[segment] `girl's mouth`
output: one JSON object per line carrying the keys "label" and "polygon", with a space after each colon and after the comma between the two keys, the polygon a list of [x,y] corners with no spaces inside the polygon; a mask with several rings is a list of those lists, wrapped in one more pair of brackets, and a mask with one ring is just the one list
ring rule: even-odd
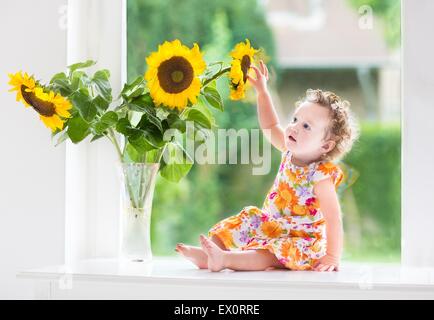
{"label": "girl's mouth", "polygon": [[296,139],[294,138],[290,135],[289,137],[288,135],[289,140],[295,142],[296,142]]}

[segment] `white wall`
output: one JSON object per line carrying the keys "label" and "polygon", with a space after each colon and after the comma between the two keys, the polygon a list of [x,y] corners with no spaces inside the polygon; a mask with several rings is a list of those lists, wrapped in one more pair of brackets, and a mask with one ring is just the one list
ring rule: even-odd
{"label": "white wall", "polygon": [[[89,137],[77,145],[67,142],[66,147],[66,170],[65,258],[68,263],[82,259],[100,257],[116,257],[118,252],[120,193],[120,184],[116,170],[118,159],[114,146],[105,138],[89,143]],[[68,5],[67,60],[69,64],[90,59],[98,63],[85,71],[91,73],[99,69],[110,69],[110,79],[113,98],[117,97],[126,78],[126,0],[69,0]]]}
{"label": "white wall", "polygon": [[434,87],[434,45],[432,39],[434,24],[432,17],[434,10],[434,0],[422,0],[416,1],[402,0],[403,54],[403,83],[402,98],[403,106],[402,115],[403,119],[402,144],[402,263],[411,266],[427,266],[434,267],[434,234],[432,230],[434,223],[434,211],[431,201],[434,195],[434,172],[432,168],[434,161],[434,142],[433,138],[434,124],[434,105],[432,94]]}
{"label": "white wall", "polygon": [[1,41],[0,64],[0,104],[1,108],[0,133],[0,179],[0,299],[25,299],[33,297],[31,283],[15,279],[16,271],[54,264],[64,263],[64,255],[65,146],[54,147],[50,137],[50,130],[44,126],[32,109],[26,108],[20,103],[15,102],[15,95],[9,92],[8,78],[7,74],[21,70],[33,73],[40,79],[47,82],[53,74],[66,68],[66,49],[65,10],[66,0],[9,0],[0,2],[0,37]]}

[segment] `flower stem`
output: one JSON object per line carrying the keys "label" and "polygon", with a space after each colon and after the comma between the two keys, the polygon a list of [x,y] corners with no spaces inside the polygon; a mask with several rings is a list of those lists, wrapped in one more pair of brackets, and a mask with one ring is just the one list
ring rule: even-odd
{"label": "flower stem", "polygon": [[[138,208],[138,201],[135,201],[134,197],[134,193],[132,188],[130,184],[129,173],[128,175],[129,171],[127,169],[125,173],[122,169],[122,173],[125,177],[125,183],[127,187],[128,192],[128,196],[131,202],[133,208]],[[122,167],[122,162],[123,156],[122,152],[116,138],[115,133],[111,127],[110,129],[109,127],[107,136],[113,144],[114,145],[119,157],[120,164]]]}
{"label": "flower stem", "polygon": [[167,142],[163,147],[158,157],[157,163],[160,163],[161,159],[163,155],[167,145],[169,142]]}
{"label": "flower stem", "polygon": [[225,73],[230,71],[231,67],[230,66],[222,69],[218,72],[212,77],[208,79],[203,83],[202,88],[206,87],[208,84],[217,79]]}
{"label": "flower stem", "polygon": [[123,155],[119,145],[116,138],[115,134],[112,128],[109,128],[108,131],[108,136],[110,140],[111,140],[115,147],[119,157],[120,162],[122,162]]}
{"label": "flower stem", "polygon": [[142,195],[143,183],[143,176],[145,169],[146,171],[146,166],[144,165],[139,168],[141,168],[139,184],[138,202],[139,209],[143,207]]}

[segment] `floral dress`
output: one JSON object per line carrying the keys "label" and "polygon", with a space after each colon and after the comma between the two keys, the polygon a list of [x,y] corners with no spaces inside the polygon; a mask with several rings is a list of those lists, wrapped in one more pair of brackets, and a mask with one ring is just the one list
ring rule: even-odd
{"label": "floral dress", "polygon": [[229,250],[243,250],[266,249],[273,253],[286,268],[293,270],[311,270],[316,260],[320,258],[326,254],[326,239],[325,220],[317,200],[313,192],[313,188],[316,182],[331,177],[336,189],[343,179],[343,172],[337,165],[329,161],[314,162],[307,166],[296,166],[291,161],[292,155],[289,150],[282,153],[282,160],[275,180],[264,201],[262,209],[254,206],[246,206],[237,214],[220,221],[209,230],[208,236],[217,236]]}

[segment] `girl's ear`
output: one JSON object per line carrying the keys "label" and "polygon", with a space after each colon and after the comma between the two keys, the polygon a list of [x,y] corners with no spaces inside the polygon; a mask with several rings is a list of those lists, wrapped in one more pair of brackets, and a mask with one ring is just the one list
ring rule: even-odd
{"label": "girl's ear", "polygon": [[322,148],[322,152],[325,153],[327,153],[334,149],[335,145],[336,147],[336,142],[333,140],[329,140],[324,144],[323,144]]}

